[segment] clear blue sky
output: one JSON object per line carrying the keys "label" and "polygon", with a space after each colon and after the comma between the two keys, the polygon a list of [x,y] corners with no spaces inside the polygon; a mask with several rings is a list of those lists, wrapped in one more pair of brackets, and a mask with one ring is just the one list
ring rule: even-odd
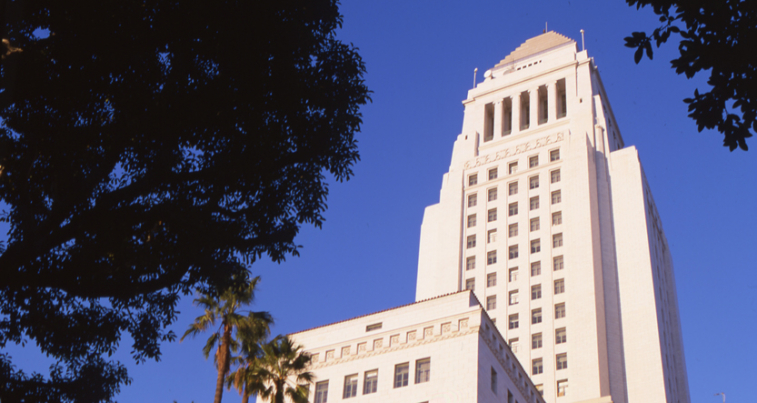
{"label": "clear blue sky", "polygon": [[[621,0],[487,1],[343,0],[344,25],[338,37],[359,47],[368,69],[367,80],[374,102],[363,109],[364,123],[358,138],[362,161],[356,165],[353,180],[332,185],[323,229],[304,228],[296,242],[303,246],[300,256],[280,265],[264,262],[254,264],[252,270],[263,278],[254,310],[269,310],[277,320],[274,333],[289,333],[414,301],[418,245],[423,208],[437,202],[443,173],[447,171],[453,143],[462,126],[462,101],[471,87],[474,67],[479,69],[479,77],[527,39],[540,34],[545,27],[580,41],[580,28],[586,30],[586,48],[598,66],[626,144],[637,146],[659,210],[674,260],[691,395],[693,403],[718,403],[715,392],[726,392],[729,402],[753,402],[757,349],[751,340],[757,332],[757,273],[752,252],[757,230],[757,216],[751,207],[757,197],[757,139],[750,141],[754,151],[731,153],[721,146],[722,135],[711,132],[698,133],[682,99],[691,96],[696,86],[706,86],[704,77],[688,80],[668,67],[677,47],[674,43],[655,52],[655,60],[634,65],[633,50],[624,47],[623,38],[635,30],[651,30],[659,24],[651,10],[636,11]],[[162,362],[135,366],[129,358],[129,343],[125,339],[117,358],[128,363],[133,384],[123,388],[119,402],[211,402],[217,375],[212,360],[205,361],[200,351],[204,338],[164,344]],[[185,297],[174,331],[180,335],[200,312]],[[46,368],[45,361],[14,348],[14,355],[23,368]],[[234,391],[224,393],[225,402],[239,401]]]}

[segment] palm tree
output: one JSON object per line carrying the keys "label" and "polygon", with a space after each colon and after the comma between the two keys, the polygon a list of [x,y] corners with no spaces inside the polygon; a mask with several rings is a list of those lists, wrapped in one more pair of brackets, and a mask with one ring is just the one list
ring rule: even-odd
{"label": "palm tree", "polygon": [[226,378],[226,384],[227,388],[235,387],[242,395],[242,403],[248,403],[250,396],[259,393],[265,388],[258,375],[258,371],[263,353],[262,343],[267,335],[256,334],[253,332],[244,332],[240,334],[241,350],[241,354],[231,359],[232,364],[237,366],[236,370],[228,374]]}
{"label": "palm tree", "polygon": [[220,292],[217,299],[208,294],[203,294],[198,298],[194,300],[195,304],[204,308],[206,312],[195,319],[180,340],[188,336],[194,336],[218,324],[216,331],[212,333],[203,349],[206,360],[217,343],[215,362],[218,369],[218,375],[214,403],[221,403],[224,378],[229,373],[231,357],[231,353],[239,350],[239,343],[234,337],[238,335],[257,334],[262,335],[261,340],[269,333],[269,328],[273,321],[269,313],[265,312],[249,312],[245,315],[240,309],[252,303],[256,286],[261,278],[256,276],[253,280],[241,287],[231,287]]}
{"label": "palm tree", "polygon": [[307,403],[308,391],[308,386],[313,380],[313,374],[306,370],[311,360],[310,355],[303,351],[302,345],[295,345],[288,336],[279,336],[263,346],[258,358],[248,365],[249,371],[240,378],[250,382],[245,385],[249,393],[254,393],[271,403],[285,403],[285,398],[294,403]]}

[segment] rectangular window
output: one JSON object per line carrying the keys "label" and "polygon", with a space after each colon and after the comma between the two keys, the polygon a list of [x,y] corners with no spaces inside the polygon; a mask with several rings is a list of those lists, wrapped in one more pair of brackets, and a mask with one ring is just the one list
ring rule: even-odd
{"label": "rectangular window", "polygon": [[496,295],[492,296],[488,296],[486,302],[487,310],[491,310],[496,309]]}
{"label": "rectangular window", "polygon": [[543,358],[539,358],[537,359],[532,360],[532,375],[536,375],[544,373],[543,372]]}
{"label": "rectangular window", "polygon": [[556,319],[565,318],[566,314],[566,308],[565,303],[555,304],[555,317]]}
{"label": "rectangular window", "polygon": [[550,175],[551,183],[555,183],[560,182],[561,178],[560,170],[559,169],[551,171]]}
{"label": "rectangular window", "polygon": [[465,288],[467,290],[475,291],[475,278],[469,278],[471,279],[466,279]]}
{"label": "rectangular window", "polygon": [[345,399],[357,396],[358,376],[359,375],[355,374],[353,375],[349,375],[345,377],[343,396],[344,400]]}
{"label": "rectangular window", "polygon": [[537,276],[541,274],[541,265],[540,261],[535,262],[531,263],[531,275],[532,277]]}
{"label": "rectangular window", "polygon": [[537,217],[530,220],[530,231],[532,232],[536,231],[540,229],[540,221],[539,217]]}
{"label": "rectangular window", "polygon": [[516,266],[515,268],[511,268],[509,271],[509,282],[512,282],[517,281],[518,275],[518,269]]}
{"label": "rectangular window", "polygon": [[540,283],[531,287],[531,299],[534,300],[540,299],[542,296],[542,292]]}
{"label": "rectangular window", "polygon": [[508,344],[512,352],[515,353],[518,351],[519,343],[519,339],[517,338],[511,338],[513,339],[509,339]]}
{"label": "rectangular window", "polygon": [[532,324],[535,324],[542,323],[542,308],[538,308],[531,311],[531,320]]}
{"label": "rectangular window", "polygon": [[474,248],[476,245],[476,238],[475,234],[467,237],[467,242],[466,244],[468,249]]}
{"label": "rectangular window", "polygon": [[424,358],[426,359],[416,360],[416,371],[415,382],[416,384],[430,381],[430,358]]}
{"label": "rectangular window", "polygon": [[409,363],[402,363],[404,364],[399,364],[395,366],[394,388],[398,388],[408,386],[409,376]]}
{"label": "rectangular window", "polygon": [[495,249],[494,251],[487,252],[487,265],[491,265],[496,263],[497,261],[497,253]]}
{"label": "rectangular window", "polygon": [[497,282],[497,273],[491,273],[487,275],[487,287],[492,287],[496,286]]}
{"label": "rectangular window", "polygon": [[554,281],[554,294],[560,294],[565,292],[565,286],[564,279],[559,279]]}
{"label": "rectangular window", "polygon": [[477,174],[473,174],[468,177],[469,186],[472,186],[477,184]]}
{"label": "rectangular window", "polygon": [[476,225],[476,214],[472,214],[467,216],[467,226],[468,228],[475,227]]}
{"label": "rectangular window", "polygon": [[553,248],[555,248],[563,246],[563,237],[562,233],[558,233],[558,234],[553,235]]}
{"label": "rectangular window", "polygon": [[561,203],[561,192],[562,191],[558,190],[551,193],[551,201],[553,205],[556,204]]}
{"label": "rectangular window", "polygon": [[557,256],[553,258],[553,270],[556,271],[564,269],[564,261],[563,256]]}
{"label": "rectangular window", "polygon": [[535,210],[539,208],[539,197],[537,196],[530,198],[530,210]]}
{"label": "rectangular window", "polygon": [[540,239],[535,239],[537,240],[532,240],[530,244],[531,246],[531,252],[532,254],[540,252]]}
{"label": "rectangular window", "polygon": [[514,246],[510,246],[508,251],[509,253],[509,259],[513,259],[518,258],[518,246],[516,245],[512,245]]}
{"label": "rectangular window", "polygon": [[497,188],[490,188],[492,189],[488,189],[487,193],[488,197],[488,201],[491,202],[497,200]]}
{"label": "rectangular window", "polygon": [[568,380],[561,380],[557,381],[557,395],[558,397],[562,396],[566,396],[568,385]]}
{"label": "rectangular window", "polygon": [[475,256],[471,256],[466,258],[466,270],[471,270],[475,269]]}
{"label": "rectangular window", "polygon": [[557,370],[566,369],[568,368],[567,353],[562,353],[564,354],[558,354],[556,357],[556,364]]}
{"label": "rectangular window", "polygon": [[508,184],[508,193],[510,196],[517,195],[518,193],[518,184],[517,182],[513,182]]}
{"label": "rectangular window", "polygon": [[550,151],[550,160],[551,162],[556,161],[560,159],[560,150],[558,149],[556,150],[554,150]]}
{"label": "rectangular window", "polygon": [[491,367],[491,389],[496,395],[497,393],[497,373],[493,367]]}
{"label": "rectangular window", "polygon": [[516,173],[518,169],[518,164],[517,162],[513,162],[508,165],[508,173],[511,174],[511,175]]}
{"label": "rectangular window", "polygon": [[497,220],[497,209],[495,208],[488,210],[488,222],[492,222]]}
{"label": "rectangular window", "polygon": [[552,214],[552,225],[554,226],[561,225],[562,223],[562,213],[560,212],[556,212]]}
{"label": "rectangular window", "polygon": [[542,333],[537,333],[532,335],[532,349],[537,349],[541,348],[543,344],[543,340]]}
{"label": "rectangular window", "polygon": [[532,189],[537,189],[539,186],[539,176],[534,176],[530,178],[529,179],[529,188]]}
{"label": "rectangular window", "polygon": [[518,224],[516,223],[508,226],[508,237],[514,237],[518,235]]}
{"label": "rectangular window", "polygon": [[470,194],[468,197],[468,208],[473,207],[477,205],[477,194],[473,193],[475,194]]}
{"label": "rectangular window", "polygon": [[535,387],[537,391],[540,395],[541,396],[543,396],[544,392],[543,384],[537,384],[539,385],[535,385]]}
{"label": "rectangular window", "polygon": [[[517,329],[519,326],[519,321],[518,314],[513,314],[509,316],[509,329]],[[511,340],[511,348],[512,346],[512,338]],[[517,338],[514,340],[517,341]]]}
{"label": "rectangular window", "polygon": [[537,156],[533,156],[529,158],[529,168],[533,168],[538,166],[539,165],[538,156],[537,154]]}
{"label": "rectangular window", "polygon": [[314,403],[327,403],[328,393],[328,381],[317,382],[315,389],[315,396]]}
{"label": "rectangular window", "polygon": [[377,391],[378,375],[378,370],[365,371],[364,386],[364,395],[374,393]]}
{"label": "rectangular window", "polygon": [[496,242],[497,238],[497,229],[492,229],[488,231],[487,232],[487,243],[489,243]]}
{"label": "rectangular window", "polygon": [[382,328],[382,323],[377,323],[373,324],[366,326],[366,332],[368,332],[378,330]]}
{"label": "rectangular window", "polygon": [[508,208],[508,212],[509,216],[513,216],[518,214],[518,203],[517,202],[509,204]]}
{"label": "rectangular window", "polygon": [[558,344],[566,343],[567,339],[567,337],[566,328],[559,328],[561,329],[556,329],[555,341],[557,345]]}
{"label": "rectangular window", "polygon": [[509,305],[514,305],[518,304],[518,290],[514,290],[509,292]]}
{"label": "rectangular window", "polygon": [[491,180],[496,179],[498,176],[498,170],[497,168],[493,168],[488,171],[488,179]]}

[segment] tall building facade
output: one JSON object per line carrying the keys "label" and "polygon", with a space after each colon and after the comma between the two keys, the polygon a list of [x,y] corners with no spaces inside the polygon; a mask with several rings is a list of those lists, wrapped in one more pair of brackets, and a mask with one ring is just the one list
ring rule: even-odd
{"label": "tall building facade", "polygon": [[464,104],[463,129],[454,144],[449,172],[444,174],[439,203],[426,208],[422,225],[416,296],[417,301],[466,289],[474,292],[547,402],[584,403],[690,403],[672,263],[664,232],[636,149],[625,145],[594,62],[585,51],[578,51],[575,41],[551,31],[526,41],[487,73],[483,81],[470,90]]}

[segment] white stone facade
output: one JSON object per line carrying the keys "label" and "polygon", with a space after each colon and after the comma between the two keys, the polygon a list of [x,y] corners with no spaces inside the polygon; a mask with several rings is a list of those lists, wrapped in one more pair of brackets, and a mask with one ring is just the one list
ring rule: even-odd
{"label": "white stone facade", "polygon": [[527,41],[485,75],[486,79],[467,94],[462,132],[455,141],[449,172],[444,175],[439,203],[426,208],[422,227],[416,301],[472,288],[539,389],[547,402],[690,403],[672,263],[663,229],[634,146],[625,147],[597,70],[585,51],[577,51],[575,42],[552,31]]}

